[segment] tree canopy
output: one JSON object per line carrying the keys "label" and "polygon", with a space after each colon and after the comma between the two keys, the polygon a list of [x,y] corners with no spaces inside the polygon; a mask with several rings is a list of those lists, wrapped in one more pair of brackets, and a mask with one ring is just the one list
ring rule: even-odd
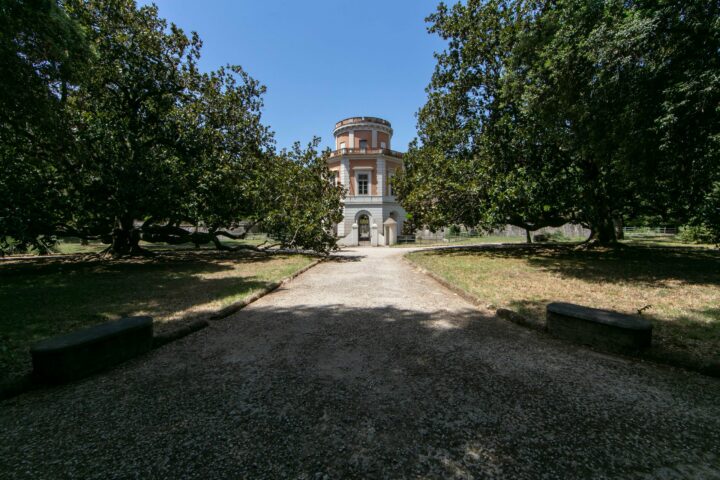
{"label": "tree canopy", "polygon": [[305,151],[298,146],[290,152],[276,152],[272,133],[261,118],[265,88],[239,66],[229,65],[212,72],[201,72],[197,66],[203,44],[197,34],[188,35],[159,17],[156,6],[137,7],[133,0],[3,0],[0,7],[14,21],[2,30],[2,61],[14,66],[13,75],[3,78],[1,151],[4,174],[0,184],[0,251],[11,248],[48,247],[56,237],[65,235],[104,240],[115,255],[142,253],[139,241],[199,244],[213,242],[218,248],[227,248],[218,237],[240,238],[245,233],[234,230],[240,223],[259,226],[282,246],[327,251],[335,247],[335,238],[327,233],[340,212],[341,190],[330,185],[326,164],[315,139]]}
{"label": "tree canopy", "polygon": [[606,244],[615,242],[614,219],[652,214],[679,222],[711,222],[713,191],[720,179],[718,148],[720,129],[720,3],[703,1],[638,1],[602,0],[590,1],[471,0],[449,7],[442,3],[429,19],[431,31],[447,41],[447,49],[437,55],[437,65],[428,89],[428,101],[418,114],[419,141],[412,146],[406,160],[406,172],[397,185],[402,200],[417,222],[438,226],[460,223],[488,228],[508,222],[531,229],[573,221],[590,227],[594,241]]}
{"label": "tree canopy", "polygon": [[60,178],[65,176],[64,163],[73,151],[69,122],[64,114],[69,86],[79,80],[81,71],[91,56],[83,37],[83,29],[53,0],[32,0],[26,1],[0,0],[0,16],[3,20],[0,30],[0,63],[3,73],[0,77],[0,195],[0,252],[8,248],[8,233],[21,248],[35,246],[45,251],[48,240],[47,236],[67,208],[66,186]]}

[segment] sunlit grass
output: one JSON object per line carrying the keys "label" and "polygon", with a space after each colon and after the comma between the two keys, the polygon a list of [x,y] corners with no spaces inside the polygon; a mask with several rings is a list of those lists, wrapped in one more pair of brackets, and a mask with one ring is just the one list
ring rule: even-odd
{"label": "sunlit grass", "polygon": [[655,326],[654,341],[659,347],[687,352],[704,359],[720,360],[720,251],[708,249],[630,246],[617,250],[577,250],[569,247],[513,248],[494,250],[455,250],[416,252],[408,255],[411,260],[470,293],[487,305],[512,309],[526,316],[544,319],[546,305],[556,300],[635,314],[643,308],[643,316],[652,320]]}

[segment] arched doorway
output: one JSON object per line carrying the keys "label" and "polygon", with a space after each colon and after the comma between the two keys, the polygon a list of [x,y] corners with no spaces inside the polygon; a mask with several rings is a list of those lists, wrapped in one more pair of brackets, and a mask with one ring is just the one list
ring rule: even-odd
{"label": "arched doorway", "polygon": [[358,239],[361,241],[370,241],[370,223],[369,216],[363,213],[359,215],[357,222],[358,226]]}

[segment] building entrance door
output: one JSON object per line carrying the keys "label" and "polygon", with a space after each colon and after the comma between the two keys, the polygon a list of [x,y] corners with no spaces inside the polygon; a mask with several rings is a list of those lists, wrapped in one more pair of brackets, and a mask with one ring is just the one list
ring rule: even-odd
{"label": "building entrance door", "polygon": [[358,219],[358,232],[359,240],[363,241],[370,240],[370,226],[369,219],[368,215],[362,214]]}

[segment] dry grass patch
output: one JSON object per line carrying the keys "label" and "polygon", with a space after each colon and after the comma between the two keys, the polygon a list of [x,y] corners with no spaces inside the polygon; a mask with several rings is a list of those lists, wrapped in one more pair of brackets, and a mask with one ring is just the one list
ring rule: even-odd
{"label": "dry grass patch", "polygon": [[156,257],[120,260],[75,257],[3,261],[0,266],[0,380],[27,372],[30,367],[29,347],[38,340],[129,315],[149,315],[155,318],[157,331],[178,327],[181,323],[192,321],[231,303],[245,298],[310,264],[315,259],[305,255],[203,252],[177,252],[161,254]]}
{"label": "dry grass patch", "polygon": [[510,308],[524,315],[545,320],[545,306],[552,301],[562,301],[634,314],[640,312],[654,323],[654,348],[674,352],[683,352],[704,361],[720,361],[720,251],[711,249],[628,246],[615,251],[578,251],[570,247],[553,246],[549,247],[429,251],[408,254],[411,260],[494,307]]}

